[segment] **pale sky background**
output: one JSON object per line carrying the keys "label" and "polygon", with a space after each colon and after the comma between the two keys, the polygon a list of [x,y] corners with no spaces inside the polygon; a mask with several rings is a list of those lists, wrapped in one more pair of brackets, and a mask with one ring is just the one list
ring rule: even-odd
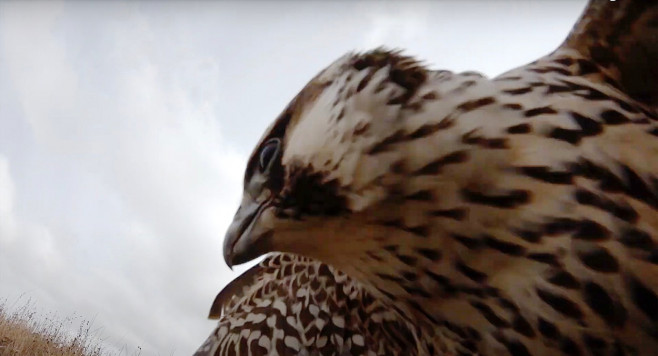
{"label": "pale sky background", "polygon": [[142,355],[190,355],[203,341],[215,325],[205,317],[215,294],[239,272],[230,272],[221,258],[222,239],[240,199],[243,169],[247,158],[261,133],[311,77],[343,53],[383,45],[402,48],[428,62],[433,68],[457,71],[476,70],[492,76],[540,57],[560,44],[585,5],[585,1],[518,1],[405,2],[294,1],[194,2],[173,1],[115,2],[0,1],[0,300],[17,307],[30,298],[39,311],[90,320],[110,351],[132,356],[140,346]]}

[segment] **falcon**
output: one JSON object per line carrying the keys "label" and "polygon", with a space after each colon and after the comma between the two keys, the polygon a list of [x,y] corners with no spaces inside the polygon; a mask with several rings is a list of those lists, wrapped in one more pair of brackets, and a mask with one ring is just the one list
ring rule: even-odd
{"label": "falcon", "polygon": [[431,68],[411,56],[381,48],[363,53],[347,53],[323,70],[308,83],[266,131],[246,165],[243,200],[225,237],[224,258],[229,266],[244,263],[269,252],[278,251],[312,258],[343,272],[400,317],[423,332],[449,340],[450,351],[436,353],[448,355],[649,355],[658,351],[658,51],[658,1],[614,1],[592,0],[563,44],[544,57],[491,79],[474,72],[455,73]]}

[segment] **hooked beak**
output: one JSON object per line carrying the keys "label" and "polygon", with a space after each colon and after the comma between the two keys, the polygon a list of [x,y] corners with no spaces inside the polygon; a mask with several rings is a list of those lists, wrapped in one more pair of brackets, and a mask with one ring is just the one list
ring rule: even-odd
{"label": "hooked beak", "polygon": [[269,251],[271,234],[264,234],[256,235],[253,230],[263,209],[268,205],[264,204],[259,204],[251,199],[245,198],[242,203],[235,216],[233,221],[229,227],[224,240],[223,252],[225,261],[229,268],[252,260]]}

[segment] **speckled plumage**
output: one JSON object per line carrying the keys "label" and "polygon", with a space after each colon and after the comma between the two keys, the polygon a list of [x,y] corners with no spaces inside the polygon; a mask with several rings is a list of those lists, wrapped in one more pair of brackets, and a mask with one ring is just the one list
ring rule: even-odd
{"label": "speckled plumage", "polygon": [[420,355],[434,352],[440,346],[440,339],[421,335],[418,329],[365,291],[359,284],[331,267],[316,261],[295,255],[275,253],[269,256],[223,289],[214,302],[209,316],[219,319],[219,325],[197,352],[197,356],[208,355]]}
{"label": "speckled plumage", "polygon": [[383,49],[345,55],[314,77],[266,132],[248,163],[243,201],[225,241],[225,258],[229,264],[241,263],[273,250],[305,255],[337,267],[421,333],[439,335],[458,354],[503,355],[647,355],[658,350],[658,67],[658,1],[592,1],[564,44],[546,56],[490,80],[474,72],[456,73],[432,70],[410,57]]}

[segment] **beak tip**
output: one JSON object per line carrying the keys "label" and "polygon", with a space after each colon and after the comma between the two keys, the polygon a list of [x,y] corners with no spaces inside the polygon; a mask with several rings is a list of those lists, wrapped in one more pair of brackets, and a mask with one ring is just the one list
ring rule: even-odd
{"label": "beak tip", "polygon": [[262,234],[253,239],[249,236],[244,237],[236,243],[232,243],[235,238],[227,238],[223,250],[224,261],[231,271],[233,271],[233,267],[239,265],[246,263],[257,258],[262,255],[272,251],[274,251],[271,244],[272,232],[267,232],[269,233]]}
{"label": "beak tip", "polygon": [[233,257],[231,251],[225,245],[223,253],[224,260],[226,264],[231,271],[233,270],[234,263],[233,262]]}
{"label": "beak tip", "polygon": [[251,248],[250,243],[251,239],[249,231],[257,218],[262,206],[252,201],[247,205],[243,202],[236,214],[225,235],[223,247],[223,255],[225,262],[232,272],[233,266],[241,264],[250,260],[250,259],[245,260],[245,255],[249,254]]}

